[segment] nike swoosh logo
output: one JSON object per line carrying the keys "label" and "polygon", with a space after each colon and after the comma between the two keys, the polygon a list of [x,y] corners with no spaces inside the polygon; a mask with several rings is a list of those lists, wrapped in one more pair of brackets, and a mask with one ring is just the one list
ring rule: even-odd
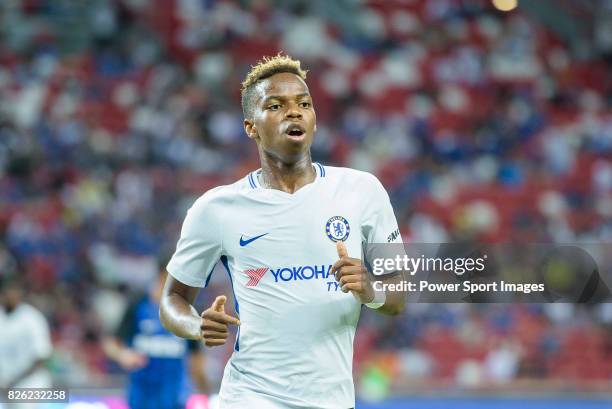
{"label": "nike swoosh logo", "polygon": [[269,233],[266,233],[255,237],[249,238],[251,239],[244,240],[242,236],[240,238],[240,246],[243,247],[256,240],[268,234]]}

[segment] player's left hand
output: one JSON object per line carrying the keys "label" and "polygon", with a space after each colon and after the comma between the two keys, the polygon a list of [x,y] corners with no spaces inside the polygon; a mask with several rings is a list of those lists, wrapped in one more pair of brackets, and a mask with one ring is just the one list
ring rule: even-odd
{"label": "player's left hand", "polygon": [[361,303],[368,303],[373,301],[374,297],[374,290],[370,281],[367,269],[363,266],[361,260],[349,257],[344,242],[338,241],[336,244],[339,259],[332,267],[331,272],[339,283],[342,291],[346,293],[350,291]]}

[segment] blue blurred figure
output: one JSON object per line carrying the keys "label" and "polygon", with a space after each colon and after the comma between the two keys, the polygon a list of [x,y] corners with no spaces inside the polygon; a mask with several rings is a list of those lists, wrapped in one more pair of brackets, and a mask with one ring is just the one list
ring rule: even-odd
{"label": "blue blurred figure", "polygon": [[202,348],[199,343],[178,338],[163,328],[158,317],[159,303],[162,286],[165,280],[165,271],[160,271],[158,279],[152,286],[148,294],[138,299],[128,307],[115,334],[106,338],[103,343],[105,353],[129,373],[129,383],[127,391],[127,398],[130,409],[183,409],[192,390],[203,391],[207,388],[204,373],[204,356]]}

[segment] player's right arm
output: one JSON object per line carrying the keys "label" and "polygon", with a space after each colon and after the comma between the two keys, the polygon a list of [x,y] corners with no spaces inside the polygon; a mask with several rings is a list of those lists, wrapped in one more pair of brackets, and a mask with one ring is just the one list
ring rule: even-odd
{"label": "player's right arm", "polygon": [[224,308],[226,297],[222,295],[217,297],[211,306],[199,315],[193,304],[199,291],[199,287],[192,287],[184,284],[168,274],[166,280],[160,304],[160,319],[165,328],[176,335],[183,338],[202,341],[205,345],[211,347],[225,344],[229,333],[227,325],[241,325],[237,318],[225,313]]}
{"label": "player's right arm", "polygon": [[221,228],[225,204],[219,195],[220,187],[208,192],[198,199],[188,211],[183,224],[175,252],[167,266],[168,273],[160,302],[160,319],[165,328],[176,335],[183,338],[203,341],[206,346],[222,345],[226,342],[228,334],[228,325],[239,325],[238,319],[225,313],[224,308],[226,296],[218,296],[210,307],[199,315],[193,304],[200,288],[205,287],[213,268],[222,254],[223,232]]}

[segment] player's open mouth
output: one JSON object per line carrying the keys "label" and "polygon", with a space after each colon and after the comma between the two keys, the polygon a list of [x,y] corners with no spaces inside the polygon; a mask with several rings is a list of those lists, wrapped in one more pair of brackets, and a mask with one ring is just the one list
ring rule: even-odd
{"label": "player's open mouth", "polygon": [[292,125],[287,128],[285,132],[285,134],[289,136],[291,140],[292,139],[297,140],[302,140],[306,134],[304,128],[300,125],[295,124],[297,125]]}

